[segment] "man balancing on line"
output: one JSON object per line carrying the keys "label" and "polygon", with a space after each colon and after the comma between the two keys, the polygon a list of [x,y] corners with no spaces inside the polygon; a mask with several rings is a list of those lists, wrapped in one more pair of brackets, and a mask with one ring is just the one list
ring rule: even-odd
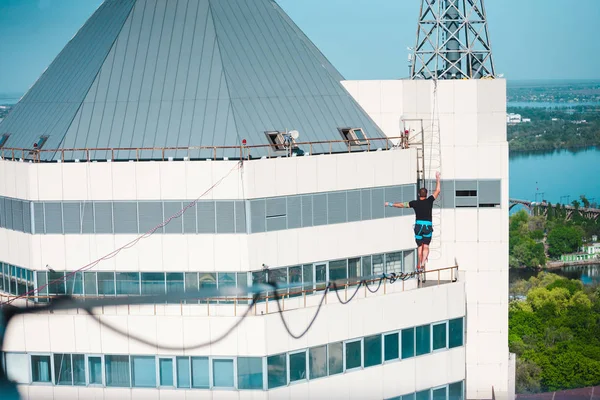
{"label": "man balancing on line", "polygon": [[436,171],[436,188],[432,196],[427,197],[427,188],[422,188],[418,190],[419,198],[410,202],[398,203],[386,202],[385,206],[400,208],[411,208],[415,210],[416,220],[414,227],[415,238],[418,248],[418,261],[419,265],[418,272],[424,272],[425,266],[428,258],[429,250],[429,245],[431,241],[433,231],[432,220],[432,212],[433,204],[440,194],[440,173]]}

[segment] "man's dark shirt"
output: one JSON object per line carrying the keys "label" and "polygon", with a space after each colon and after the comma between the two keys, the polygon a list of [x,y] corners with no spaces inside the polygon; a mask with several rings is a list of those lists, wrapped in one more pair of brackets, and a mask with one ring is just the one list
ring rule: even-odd
{"label": "man's dark shirt", "polygon": [[429,196],[427,199],[423,200],[418,199],[413,201],[409,202],[409,207],[414,209],[416,217],[416,220],[428,221],[432,222],[432,209],[435,199],[433,196]]}

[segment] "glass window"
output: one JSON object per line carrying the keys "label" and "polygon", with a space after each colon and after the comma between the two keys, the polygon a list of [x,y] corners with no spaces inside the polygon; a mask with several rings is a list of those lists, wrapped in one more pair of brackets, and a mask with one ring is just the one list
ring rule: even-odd
{"label": "glass window", "polygon": [[353,259],[349,259],[348,262],[348,279],[349,283],[355,283],[359,282],[362,275],[361,266],[361,259],[359,258],[355,258]]}
{"label": "glass window", "polygon": [[81,354],[72,354],[73,376],[73,385],[86,385],[85,372],[85,355]]}
{"label": "glass window", "polygon": [[246,272],[239,272],[236,274],[237,278],[237,288],[244,289],[246,289],[248,286],[248,273]]}
{"label": "glass window", "polygon": [[333,375],[338,374],[343,372],[343,342],[338,342],[336,343],[332,343],[328,344],[328,356],[329,376]]}
{"label": "glass window", "polygon": [[364,364],[365,368],[371,366],[380,365],[382,362],[382,339],[381,335],[372,335],[374,336],[364,337]]}
{"label": "glass window", "polygon": [[388,334],[384,335],[384,360],[387,361],[394,360],[399,358],[399,333]]}
{"label": "glass window", "polygon": [[414,328],[410,328],[402,330],[402,359],[413,357],[415,354],[414,349],[415,343],[414,332]]}
{"label": "glass window", "polygon": [[262,358],[256,357],[240,357],[237,359],[238,381],[238,389],[263,389],[263,362]]}
{"label": "glass window", "polygon": [[72,373],[71,354],[54,354],[54,371],[55,377],[54,382],[58,385],[72,385]]}
{"label": "glass window", "polygon": [[67,294],[76,295],[83,295],[83,272],[74,272],[76,273],[71,273],[65,278],[66,284],[66,288]]}
{"label": "glass window", "polygon": [[105,355],[105,363],[106,385],[113,387],[130,387],[130,375],[129,356],[123,355]]}
{"label": "glass window", "polygon": [[133,387],[156,387],[156,364],[154,356],[131,356],[131,364],[133,383]]}
{"label": "glass window", "polygon": [[[184,273],[166,273],[166,290],[167,294],[180,293],[184,292]],[[169,301],[179,303],[180,301],[173,300]]]}
{"label": "glass window", "polygon": [[270,389],[286,385],[287,381],[286,355],[284,353],[279,355],[269,356],[267,359],[267,363],[268,389]]}
{"label": "glass window", "polygon": [[405,251],[403,252],[404,260],[404,271],[405,273],[409,273],[415,271],[415,266],[416,262],[415,257],[415,252],[416,251],[413,250],[409,251]]}
{"label": "glass window", "polygon": [[236,280],[235,273],[220,273],[222,272],[218,273],[218,288],[235,287],[236,285]]}
{"label": "glass window", "polygon": [[372,267],[373,275],[377,276],[381,276],[384,272],[384,256],[381,254],[377,255],[373,255],[372,258]]}
{"label": "glass window", "polygon": [[463,345],[463,317],[455,319],[449,321],[449,348],[459,347]]}
{"label": "glass window", "polygon": [[141,295],[146,295],[165,294],[165,273],[150,273],[141,273]]}
{"label": "glass window", "polygon": [[449,400],[463,400],[463,382],[457,382],[449,385]]}
{"label": "glass window", "polygon": [[[37,286],[41,288],[43,285],[44,287],[38,292],[38,296],[47,296],[48,294],[48,286],[46,286],[47,282],[47,276],[46,271],[38,271],[36,272],[37,278]],[[5,274],[5,286],[4,290],[5,292],[9,292],[8,283],[8,279]],[[40,302],[47,302],[47,298],[42,298],[44,299],[39,299]]]}
{"label": "glass window", "polygon": [[233,359],[213,359],[213,386],[217,388],[234,388],[234,372]]}
{"label": "glass window", "polygon": [[192,388],[209,388],[209,382],[210,384],[209,375],[209,361],[208,357],[191,357]]}
{"label": "glass window", "polygon": [[313,267],[312,263],[307,265],[302,265],[303,275],[304,289],[306,292],[306,294],[312,294],[312,290],[314,286]]}
{"label": "glass window", "polygon": [[444,385],[444,387],[435,389],[432,390],[432,400],[446,400],[446,393],[447,389]]}
{"label": "glass window", "polygon": [[430,390],[428,389],[416,393],[416,400],[430,400]]}
{"label": "glass window", "polygon": [[66,292],[65,287],[64,272],[48,272],[49,292],[51,294],[65,294]]}
{"label": "glass window", "polygon": [[289,355],[290,381],[291,382],[307,379],[306,373],[306,351],[301,352],[292,354]]}
{"label": "glass window", "polygon": [[394,253],[390,253],[386,254],[386,273],[389,274],[393,273],[400,274],[402,271],[402,252],[396,252]]}
{"label": "glass window", "polygon": [[302,266],[295,266],[289,268],[290,297],[300,296],[303,288]]}
{"label": "glass window", "polygon": [[159,358],[159,368],[160,386],[174,386],[173,373],[173,358]]}
{"label": "glass window", "polygon": [[189,357],[176,357],[177,369],[177,387],[182,388],[190,388],[190,364]]}
{"label": "glass window", "polygon": [[90,386],[95,384],[100,385],[102,384],[102,372],[101,357],[89,356],[88,359],[88,376]]}
{"label": "glass window", "polygon": [[372,271],[371,256],[364,256],[366,257],[362,257],[362,273],[361,273],[363,278],[368,279],[372,276]]}
{"label": "glass window", "polygon": [[115,295],[115,291],[114,272],[97,272],[98,290],[98,295]]}
{"label": "glass window", "polygon": [[22,353],[5,353],[5,363],[6,373],[8,378],[18,383],[29,383],[29,355]]}
{"label": "glass window", "polygon": [[37,382],[47,383],[51,383],[51,361],[50,356],[38,356],[32,355],[31,360],[32,382],[39,383]]}
{"label": "glass window", "polygon": [[327,376],[327,345],[315,347],[309,349],[309,363],[310,379],[314,379]]}
{"label": "glass window", "polygon": [[267,282],[267,274],[265,270],[261,271],[252,272],[252,282],[254,285],[257,284],[262,284]]}
{"label": "glass window", "polygon": [[[283,267],[285,268],[280,268],[272,269],[268,271],[268,280],[278,285],[283,285],[283,286],[287,285],[287,268]],[[277,294],[285,294],[289,291],[285,287],[277,290]]]}
{"label": "glass window", "polygon": [[330,281],[339,281],[338,284],[342,284],[347,282],[348,275],[347,270],[347,260],[339,260],[335,261],[331,261],[329,264],[329,277]]}
{"label": "glass window", "polygon": [[319,265],[315,265],[315,276],[316,288],[319,289],[323,289],[326,287],[327,283],[327,270],[326,272],[327,265],[325,264],[317,264]]}
{"label": "glass window", "polygon": [[430,345],[430,325],[424,325],[416,328],[415,332],[416,342],[416,354],[417,356],[425,354],[430,353],[431,350]]}
{"label": "glass window", "polygon": [[84,287],[85,295],[88,296],[96,296],[97,294],[96,272],[84,272]]}
{"label": "glass window", "polygon": [[361,357],[362,356],[361,341],[357,340],[352,342],[345,342],[345,348],[346,364],[345,369],[348,370],[355,368],[358,368],[362,366],[362,362]]}
{"label": "glass window", "polygon": [[214,273],[199,273],[199,285],[200,289],[207,288],[215,288],[217,287],[216,278],[216,274]]}
{"label": "glass window", "polygon": [[401,396],[401,400],[415,400],[415,393],[410,393],[412,394],[409,394]]}
{"label": "glass window", "polygon": [[116,288],[116,295],[140,295],[140,290],[139,273],[133,272],[115,272]]}
{"label": "glass window", "polygon": [[443,323],[433,325],[432,331],[433,341],[433,350],[443,349],[446,348],[446,329],[447,331],[446,324],[445,322]]}
{"label": "glass window", "polygon": [[193,292],[197,291],[199,287],[198,284],[198,273],[196,272],[186,272],[185,275],[185,291],[188,292]]}

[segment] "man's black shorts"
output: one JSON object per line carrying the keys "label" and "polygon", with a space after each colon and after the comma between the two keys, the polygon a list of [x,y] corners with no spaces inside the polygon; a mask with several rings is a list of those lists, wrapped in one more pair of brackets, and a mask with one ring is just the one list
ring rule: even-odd
{"label": "man's black shorts", "polygon": [[419,248],[422,244],[429,245],[431,241],[433,231],[433,227],[431,222],[423,221],[416,221],[414,228],[415,238],[416,243]]}

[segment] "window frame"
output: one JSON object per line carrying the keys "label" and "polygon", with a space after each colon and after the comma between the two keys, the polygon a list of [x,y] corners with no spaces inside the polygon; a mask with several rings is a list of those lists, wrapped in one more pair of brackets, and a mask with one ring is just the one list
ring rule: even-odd
{"label": "window frame", "polygon": [[[359,146],[366,145],[370,142],[363,128],[357,127],[341,127],[337,129],[342,137],[343,137],[344,141],[348,142],[348,146]],[[362,134],[362,138],[357,135],[356,131],[360,131]]]}
{"label": "window frame", "polygon": [[[237,356],[231,357],[215,357],[209,356],[209,389],[219,391],[226,390],[224,391],[238,390],[237,373]],[[233,386],[227,387],[215,386],[214,381],[214,361],[220,361],[218,360],[232,361]]]}
{"label": "window frame", "polygon": [[[40,386],[59,386],[54,384],[54,364],[53,359],[54,353],[34,352],[32,353],[28,353],[29,369],[29,380],[31,385]],[[45,356],[49,357],[50,373],[50,382],[33,382],[33,366],[32,357],[34,356],[41,357]]]}
{"label": "window frame", "polygon": [[[164,356],[156,355],[156,365],[157,387],[159,389],[177,389],[176,358],[175,356]],[[172,378],[173,384],[169,386],[170,385],[161,385],[161,378],[160,361],[163,359],[170,359],[172,362]]]}
{"label": "window frame", "polygon": [[[308,348],[305,349],[287,352],[287,359],[286,361],[288,366],[287,371],[287,378],[288,386],[300,383],[305,383],[309,381],[310,372],[309,367],[309,359]],[[304,353],[305,363],[305,378],[293,381],[291,381],[291,356],[298,354],[301,354]]]}
{"label": "window frame", "polygon": [[[160,377],[157,373],[158,359],[156,355],[129,355],[130,373],[130,388],[135,389],[156,389],[160,387]],[[135,373],[134,364],[133,360],[137,358],[144,359],[150,359],[154,358],[154,362],[155,382],[154,386],[136,386],[134,382],[135,382]]]}
{"label": "window frame", "polygon": [[[104,356],[101,354],[85,354],[86,381],[86,387],[106,387],[105,382],[105,375]],[[101,384],[95,383],[90,383],[89,375],[90,371],[89,366],[89,357],[96,358],[100,358],[101,378]]]}
{"label": "window frame", "polygon": [[436,386],[429,389],[430,391],[430,400],[433,400],[434,398],[434,391],[442,389],[445,389],[445,400],[449,400],[449,385],[447,384],[443,384],[445,385]]}
{"label": "window frame", "polygon": [[[402,360],[402,329],[398,330],[387,332],[382,333],[382,365],[385,364],[396,362]],[[397,334],[398,336],[398,357],[393,359],[387,360],[385,360],[385,337],[389,335],[394,335],[392,334]]]}
{"label": "window frame", "polygon": [[[435,352],[445,351],[449,349],[449,321],[447,320],[445,321],[438,322],[432,323],[430,324],[431,328],[430,329],[430,338],[431,342],[430,345],[431,353],[437,353]],[[445,346],[437,349],[434,348],[434,328],[437,326],[441,326],[439,325],[444,325],[445,335]]]}
{"label": "window frame", "polygon": [[[379,333],[381,334],[376,334],[362,337],[363,343],[362,349],[363,369],[375,367],[383,365],[384,357],[384,334]],[[366,350],[365,339],[370,338],[376,338],[374,337],[379,337],[380,345],[380,354],[379,363],[367,366],[366,363],[365,352]]]}
{"label": "window frame", "polygon": [[[466,333],[466,315],[464,316],[458,317],[450,319],[447,321],[448,325],[447,338],[448,349],[450,350],[456,348],[464,347],[465,345]],[[457,319],[461,319],[462,320],[461,333],[461,345],[457,346],[450,346],[450,321],[457,320]]]}
{"label": "window frame", "polygon": [[287,132],[274,130],[272,131],[266,131],[264,132],[268,140],[269,144],[273,149],[275,151],[282,152],[286,150],[285,146],[285,142],[284,135]]}
{"label": "window frame", "polygon": [[[364,367],[364,355],[363,351],[364,347],[363,338],[347,340],[343,341],[343,371],[344,373],[358,370],[362,370]],[[347,345],[350,344],[356,343],[360,343],[360,367],[349,368],[351,369],[346,368],[347,362]]]}

